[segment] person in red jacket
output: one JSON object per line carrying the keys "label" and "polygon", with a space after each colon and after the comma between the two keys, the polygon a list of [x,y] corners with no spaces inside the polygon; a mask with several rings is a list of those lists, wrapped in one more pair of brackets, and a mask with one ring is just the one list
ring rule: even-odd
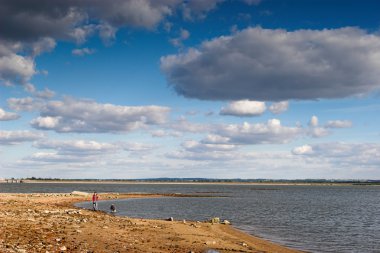
{"label": "person in red jacket", "polygon": [[98,192],[94,192],[93,197],[92,195],[93,209],[94,211],[98,210],[98,206],[97,202],[99,198],[99,197],[97,193]]}

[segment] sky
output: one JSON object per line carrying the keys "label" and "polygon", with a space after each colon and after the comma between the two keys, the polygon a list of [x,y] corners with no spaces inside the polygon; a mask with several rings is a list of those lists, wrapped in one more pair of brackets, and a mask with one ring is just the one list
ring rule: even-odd
{"label": "sky", "polygon": [[379,1],[297,0],[87,0],[0,0],[0,178],[20,178],[33,177],[79,179],[83,178],[120,179],[171,177],[299,179],[380,179],[380,34]]}

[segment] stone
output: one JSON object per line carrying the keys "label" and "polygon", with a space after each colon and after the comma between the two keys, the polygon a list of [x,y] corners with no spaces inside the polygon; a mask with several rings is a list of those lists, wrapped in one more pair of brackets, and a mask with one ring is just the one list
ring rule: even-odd
{"label": "stone", "polygon": [[227,220],[224,220],[222,223],[223,224],[228,225],[232,224]]}
{"label": "stone", "polygon": [[60,249],[62,251],[66,251],[67,250],[66,246],[61,246]]}
{"label": "stone", "polygon": [[211,223],[214,223],[212,224],[216,223],[220,223],[220,218],[218,217],[214,217],[211,219]]}

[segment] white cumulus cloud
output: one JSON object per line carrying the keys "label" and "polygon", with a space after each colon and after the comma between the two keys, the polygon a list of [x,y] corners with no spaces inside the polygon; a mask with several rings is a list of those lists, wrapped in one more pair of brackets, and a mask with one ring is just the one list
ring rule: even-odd
{"label": "white cumulus cloud", "polygon": [[1,107],[0,109],[0,121],[6,121],[15,120],[19,118],[21,117],[19,115],[15,113],[9,112],[4,111]]}
{"label": "white cumulus cloud", "polygon": [[247,116],[257,116],[261,115],[265,112],[266,108],[265,102],[254,101],[246,100],[240,100],[242,101],[237,101],[231,102],[225,107],[222,108],[220,112],[221,115],[225,115],[240,116],[240,117]]}
{"label": "white cumulus cloud", "polygon": [[[258,123],[252,124],[245,122],[241,125],[235,124],[223,125],[219,127],[212,133],[219,136],[219,140],[224,140],[222,139],[229,140],[225,143],[238,144],[280,144],[287,143],[304,134],[304,130],[300,127],[290,127],[281,125],[280,120],[276,119],[271,119],[264,123]],[[212,138],[217,139],[216,136]]]}
{"label": "white cumulus cloud", "polygon": [[269,111],[270,111],[275,114],[279,114],[284,112],[288,110],[289,106],[289,102],[287,101],[283,101],[279,102],[273,103],[269,106]]}
{"label": "white cumulus cloud", "polygon": [[34,141],[42,138],[43,136],[44,135],[38,132],[29,131],[25,130],[26,131],[0,131],[0,145],[12,145],[21,144],[19,143]]}
{"label": "white cumulus cloud", "polygon": [[293,149],[292,152],[295,155],[299,155],[312,154],[313,152],[313,150],[311,146],[309,145],[302,145],[304,146],[300,146]]}
{"label": "white cumulus cloud", "polygon": [[380,35],[369,33],[359,28],[348,27],[336,29],[287,31],[279,29],[265,29],[256,27],[246,29],[228,36],[222,36],[203,42],[198,48],[190,48],[187,52],[161,57],[161,69],[176,92],[186,97],[208,100],[239,100],[246,99],[262,101],[279,101],[295,99],[341,98],[366,94],[380,89],[380,60],[378,56],[380,51]]}
{"label": "white cumulus cloud", "polygon": [[53,130],[57,132],[72,132],[95,133],[102,133],[107,132],[112,133],[129,132],[133,130],[143,129],[151,125],[160,125],[166,122],[170,108],[161,106],[124,106],[109,104],[100,104],[91,100],[80,100],[66,97],[63,101],[51,101],[46,103],[42,108],[39,116],[31,121],[31,126],[37,129],[48,130]]}
{"label": "white cumulus cloud", "polygon": [[348,120],[330,120],[332,121],[328,121],[325,126],[327,128],[348,128],[352,127],[352,122]]}

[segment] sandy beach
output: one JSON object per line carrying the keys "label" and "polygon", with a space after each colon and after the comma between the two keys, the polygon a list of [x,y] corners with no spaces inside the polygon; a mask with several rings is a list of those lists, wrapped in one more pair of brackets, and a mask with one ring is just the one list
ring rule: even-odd
{"label": "sandy beach", "polygon": [[[0,243],[0,252],[128,252],[261,252],[300,252],[249,235],[238,230],[229,225],[219,224],[213,224],[205,222],[149,220],[115,216],[103,212],[78,209],[72,205],[77,202],[89,201],[90,196],[82,196],[70,194],[8,194],[2,193],[0,197],[0,220],[1,224]],[[102,194],[101,199],[160,197],[164,195],[112,194]]]}

